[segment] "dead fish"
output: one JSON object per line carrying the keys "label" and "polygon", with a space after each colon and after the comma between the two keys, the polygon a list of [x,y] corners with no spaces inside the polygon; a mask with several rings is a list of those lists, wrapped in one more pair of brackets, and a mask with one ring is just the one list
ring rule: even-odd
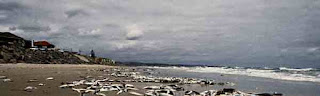
{"label": "dead fish", "polygon": [[95,93],[95,95],[100,96],[108,96],[103,93]]}
{"label": "dead fish", "polygon": [[12,80],[10,79],[3,79],[3,82],[12,82]]}
{"label": "dead fish", "polygon": [[28,80],[28,82],[38,82],[38,80],[36,79],[30,79],[32,80]]}
{"label": "dead fish", "polygon": [[28,87],[24,88],[24,91],[30,92],[35,89],[37,89],[37,87],[27,86]]}
{"label": "dead fish", "polygon": [[8,77],[4,76],[0,76],[0,79],[6,79]]}
{"label": "dead fish", "polygon": [[37,84],[40,86],[44,86],[46,84],[41,83]]}
{"label": "dead fish", "polygon": [[143,96],[143,94],[131,91],[131,92],[128,93],[136,96]]}
{"label": "dead fish", "polygon": [[51,77],[49,77],[45,80],[53,80],[55,78]]}

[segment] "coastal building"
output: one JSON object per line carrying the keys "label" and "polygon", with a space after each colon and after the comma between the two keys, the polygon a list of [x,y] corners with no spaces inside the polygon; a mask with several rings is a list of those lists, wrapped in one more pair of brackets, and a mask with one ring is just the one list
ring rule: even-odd
{"label": "coastal building", "polygon": [[33,48],[31,49],[42,50],[54,50],[55,46],[55,45],[52,44],[47,41],[35,41],[37,42],[32,41],[32,44]]}

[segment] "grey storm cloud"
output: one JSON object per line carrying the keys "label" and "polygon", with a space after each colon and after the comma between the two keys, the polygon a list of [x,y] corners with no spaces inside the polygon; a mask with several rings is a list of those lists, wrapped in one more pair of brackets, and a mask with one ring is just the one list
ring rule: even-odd
{"label": "grey storm cloud", "polygon": [[21,3],[13,2],[1,2],[0,0],[0,24],[5,24],[10,23],[15,20],[15,17],[19,17],[17,15],[21,14],[19,13],[24,13],[24,12],[26,8],[27,7],[20,4]]}
{"label": "grey storm cloud", "polygon": [[3,11],[12,11],[19,10],[23,8],[26,8],[19,3],[15,2],[0,2],[0,10]]}
{"label": "grey storm cloud", "polygon": [[83,10],[69,10],[71,11],[66,11],[65,14],[67,14],[68,19],[69,18],[79,15],[89,15]]}
{"label": "grey storm cloud", "polygon": [[46,31],[50,31],[51,30],[49,26],[33,26],[28,25],[24,26],[12,27],[8,28],[12,31],[14,31],[18,29],[23,30],[29,32],[33,32]]}
{"label": "grey storm cloud", "polygon": [[98,55],[107,57],[121,61],[133,61],[167,63],[200,64],[234,66],[240,66],[277,67],[281,66],[290,67],[320,67],[320,55],[319,51],[320,45],[320,26],[320,1],[316,0],[199,0],[110,0],[4,0],[0,0],[0,31],[10,31],[27,39],[44,40],[48,40],[61,48],[72,48],[76,50],[88,51],[94,49]]}

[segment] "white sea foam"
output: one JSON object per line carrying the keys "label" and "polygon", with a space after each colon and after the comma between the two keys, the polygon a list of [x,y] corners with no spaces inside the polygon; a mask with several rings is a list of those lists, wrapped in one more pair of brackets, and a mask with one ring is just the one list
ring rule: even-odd
{"label": "white sea foam", "polygon": [[291,68],[281,67],[278,69],[282,70],[293,71],[310,71],[315,70],[313,68],[309,68],[297,69]]}
{"label": "white sea foam", "polygon": [[[179,70],[183,71],[192,72],[211,73],[229,74],[240,75],[250,76],[268,78],[277,79],[281,80],[300,81],[316,82],[320,82],[320,74],[316,74],[315,76],[301,73],[302,72],[308,71],[312,71],[314,69],[310,68],[300,69],[295,69],[282,67],[276,70],[270,69],[259,69],[243,68],[237,67],[233,68],[227,67],[153,67],[151,68],[168,69]],[[293,72],[282,72],[283,70],[290,71],[295,71]]]}

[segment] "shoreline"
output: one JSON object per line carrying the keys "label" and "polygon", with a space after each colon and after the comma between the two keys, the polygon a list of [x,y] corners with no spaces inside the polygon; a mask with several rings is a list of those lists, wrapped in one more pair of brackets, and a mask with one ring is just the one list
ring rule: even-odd
{"label": "shoreline", "polygon": [[[23,94],[25,96],[75,96],[80,95],[74,91],[70,88],[71,89],[58,88],[64,83],[69,82],[73,82],[79,80],[82,78],[89,78],[96,80],[106,78],[113,81],[107,84],[119,84],[126,83],[134,85],[138,90],[137,92],[143,94],[148,91],[143,87],[150,86],[160,86],[174,84],[178,83],[160,83],[141,81],[139,81],[143,79],[134,79],[131,77],[125,77],[119,76],[119,77],[112,75],[115,72],[125,72],[128,70],[140,70],[135,73],[146,73],[154,71],[147,68],[135,68],[120,66],[93,65],[71,64],[28,64],[22,63],[24,64],[0,64],[0,76],[6,76],[6,78],[12,80],[8,82],[0,82],[0,86],[1,96],[18,96]],[[215,86],[221,86],[219,85],[208,85],[206,86],[198,84],[184,84],[180,85],[187,90],[203,91],[207,89],[211,89]],[[174,96],[180,96],[184,94],[184,91],[180,91],[174,93],[179,95]],[[125,93],[118,96],[135,96],[131,94]],[[116,94],[113,92],[107,92],[108,96]],[[136,80],[133,82],[129,82],[124,80]],[[31,91],[25,91],[29,86]],[[143,74],[135,76],[139,77],[144,75]],[[224,86],[228,88],[230,87]]]}
{"label": "shoreline", "polygon": [[[118,78],[112,73],[124,73],[129,70],[136,73],[144,73],[139,75],[135,77],[151,75],[156,76],[163,78],[173,78],[171,77],[180,78],[192,78],[214,80],[216,84],[220,82],[228,82],[235,83],[235,86],[225,85],[213,85],[205,86],[201,84],[178,84],[181,86],[187,90],[195,90],[199,92],[211,89],[218,90],[225,88],[234,88],[238,90],[250,93],[277,92],[288,94],[291,96],[301,96],[299,95],[292,95],[290,91],[283,90],[282,87],[265,87],[264,83],[269,84],[279,84],[285,88],[290,89],[293,91],[292,87],[285,87],[289,84],[293,86],[310,86],[307,92],[314,94],[317,93],[314,89],[310,89],[319,84],[312,85],[313,82],[307,83],[292,81],[288,81],[265,78],[255,77],[236,75],[224,75],[217,73],[207,73],[184,71],[180,70],[166,69],[153,69],[148,66],[116,66],[102,65],[74,64],[34,64],[21,63],[17,64],[0,64],[0,76],[5,76],[13,81],[11,82],[4,82],[0,79],[0,85],[1,96],[16,96],[22,94],[28,96],[75,96],[79,94],[71,89],[62,89],[58,87],[64,82],[71,82],[79,80],[89,76],[92,79],[100,80],[106,78],[113,80],[112,84],[120,84],[124,83],[128,84],[132,84],[139,89],[138,93],[145,93],[144,87],[149,86],[158,86],[172,84],[176,84],[178,83],[162,83],[148,82],[144,81],[140,82],[138,78],[135,82],[124,82],[124,80],[135,80],[129,76],[122,77],[121,74]],[[38,88],[31,92],[27,92],[22,90],[28,86],[34,86]],[[108,92],[108,96],[116,94],[116,92]],[[126,93],[119,96],[133,96],[127,93]],[[53,76],[54,80],[47,80],[45,79]],[[38,82],[30,82],[27,80],[33,80],[35,78]],[[184,92],[175,92],[180,95],[174,95],[176,96],[180,96]],[[43,86],[39,86],[40,83],[46,84]],[[305,94],[306,92],[302,92],[301,94]],[[118,80],[120,82],[113,82]],[[96,96],[94,95],[88,95],[91,96]]]}

